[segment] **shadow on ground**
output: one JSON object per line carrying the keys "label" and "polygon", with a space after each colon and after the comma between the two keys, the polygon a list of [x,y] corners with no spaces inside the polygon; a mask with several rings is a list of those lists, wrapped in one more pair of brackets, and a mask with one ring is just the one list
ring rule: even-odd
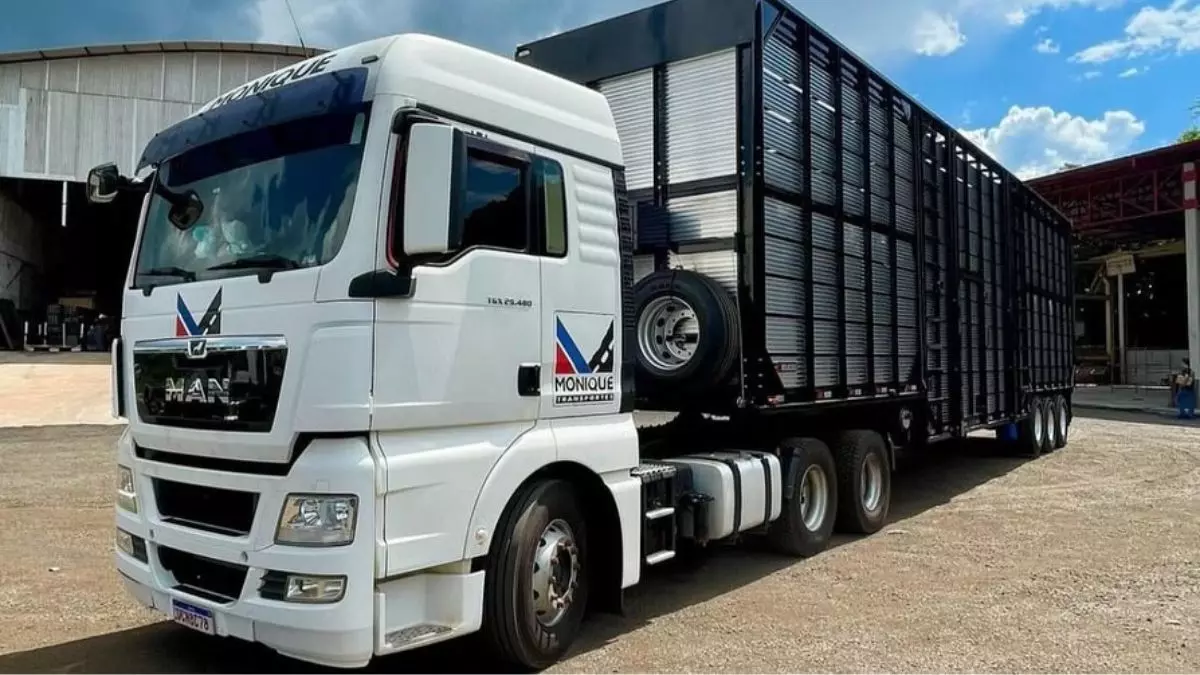
{"label": "shadow on ground", "polygon": [[[0,672],[174,673],[223,672],[320,672],[319,668],[285,658],[261,647],[231,639],[217,640],[168,623],[158,624],[0,657]],[[626,616],[593,616],[573,651],[577,654],[595,650],[667,613],[720,596],[786,567],[806,563],[752,548],[716,550],[700,567],[656,570],[627,593]],[[940,444],[929,454],[907,462],[894,478],[891,522],[898,522],[918,515],[1020,466],[1025,460],[1011,458],[994,440],[973,438],[965,442]],[[429,673],[500,672],[498,664],[480,658],[474,636],[404,654],[374,660],[369,672],[414,672]],[[834,546],[852,545],[856,539],[839,535]]]}

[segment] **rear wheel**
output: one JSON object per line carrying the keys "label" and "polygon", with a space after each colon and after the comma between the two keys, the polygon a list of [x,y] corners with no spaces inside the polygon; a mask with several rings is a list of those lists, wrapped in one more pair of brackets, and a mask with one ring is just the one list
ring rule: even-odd
{"label": "rear wheel", "polygon": [[1066,446],[1069,441],[1070,411],[1065,396],[1060,394],[1054,397],[1053,411],[1054,415],[1053,419],[1054,437],[1053,448],[1060,449]]}
{"label": "rear wheel", "polygon": [[1052,398],[1047,397],[1040,400],[1039,405],[1041,409],[1041,419],[1043,427],[1041,437],[1041,449],[1042,453],[1048,453],[1053,452],[1056,448],[1054,443],[1055,425],[1055,418],[1054,407]]}
{"label": "rear wheel", "polygon": [[504,516],[489,555],[485,584],[483,634],[498,658],[519,667],[540,670],[548,667],[561,658],[577,636],[584,614],[589,590],[586,523],[570,485],[561,479],[532,484],[520,494]]}
{"label": "rear wheel", "polygon": [[862,534],[871,534],[881,529],[886,523],[890,506],[891,486],[891,472],[884,439],[875,431],[853,430],[843,432],[834,437],[831,443],[837,468],[839,504],[838,508],[837,527],[842,532]]}
{"label": "rear wheel", "polygon": [[1044,412],[1039,398],[1035,398],[1030,401],[1028,415],[1018,423],[1017,450],[1021,456],[1033,459],[1038,457],[1043,453],[1045,428],[1043,417]]}
{"label": "rear wheel", "polygon": [[781,443],[781,454],[784,461],[784,484],[781,516],[771,524],[768,534],[769,543],[778,552],[799,557],[808,557],[818,554],[826,548],[833,532],[837,512],[838,492],[835,463],[829,447],[819,440],[810,438],[793,438]]}

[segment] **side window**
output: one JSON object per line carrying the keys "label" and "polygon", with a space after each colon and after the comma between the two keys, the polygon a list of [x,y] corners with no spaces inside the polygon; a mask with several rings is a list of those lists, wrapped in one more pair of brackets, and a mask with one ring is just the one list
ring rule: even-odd
{"label": "side window", "polygon": [[468,152],[462,199],[463,235],[462,247],[486,246],[526,252],[529,241],[528,212],[526,204],[526,165],[479,151],[472,150]]}
{"label": "side window", "polygon": [[537,162],[542,211],[543,254],[550,256],[560,257],[566,255],[567,245],[567,217],[563,171],[561,165],[556,161],[540,157]]}

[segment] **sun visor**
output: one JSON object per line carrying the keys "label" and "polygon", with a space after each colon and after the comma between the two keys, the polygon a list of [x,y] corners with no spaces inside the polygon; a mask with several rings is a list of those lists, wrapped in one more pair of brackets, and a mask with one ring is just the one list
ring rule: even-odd
{"label": "sun visor", "polygon": [[295,76],[286,70],[247,84],[226,94],[209,104],[206,109],[156,134],[144,150],[136,170],[159,164],[192,148],[258,129],[296,120],[340,111],[357,106],[364,101],[368,71],[365,66],[332,71],[287,82]]}

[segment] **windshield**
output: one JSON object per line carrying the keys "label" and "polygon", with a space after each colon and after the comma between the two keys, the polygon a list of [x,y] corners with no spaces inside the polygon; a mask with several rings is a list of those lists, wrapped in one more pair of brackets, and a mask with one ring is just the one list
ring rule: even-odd
{"label": "windshield", "polygon": [[[349,111],[298,120],[249,132],[190,150],[158,166],[139,251],[133,287],[166,284],[254,273],[262,269],[289,269],[322,265],[337,255],[348,226],[361,165],[369,103]],[[183,229],[170,222],[171,194],[181,196],[193,191],[204,207],[198,221]]]}

